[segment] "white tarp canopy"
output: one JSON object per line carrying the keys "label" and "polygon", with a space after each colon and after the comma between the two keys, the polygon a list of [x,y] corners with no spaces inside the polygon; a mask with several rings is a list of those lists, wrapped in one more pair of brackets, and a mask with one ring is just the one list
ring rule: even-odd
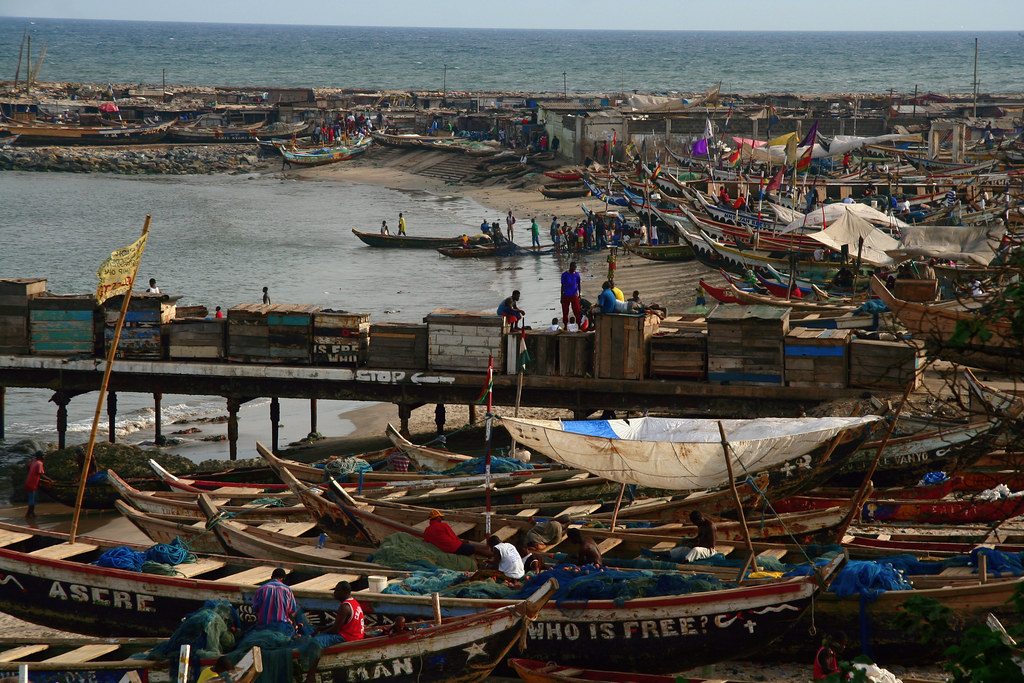
{"label": "white tarp canopy", "polygon": [[921,134],[903,134],[897,133],[868,137],[864,137],[841,135],[835,135],[828,147],[828,155],[833,156],[840,155],[852,150],[859,148],[864,145],[876,145],[883,142],[894,141],[922,141]]}
{"label": "white tarp canopy", "polygon": [[[810,233],[809,237],[838,252],[846,245],[851,255],[859,254],[862,262],[877,266],[891,266],[897,262],[887,253],[897,248],[898,242],[852,211],[846,210],[825,229],[816,233]],[[863,238],[863,247],[859,244]],[[838,205],[845,207],[849,205]]]}
{"label": "white tarp canopy", "polygon": [[887,252],[893,257],[916,257],[950,259],[962,262],[968,261],[982,265],[987,265],[991,262],[1006,230],[1001,226],[907,226],[901,230],[902,236],[896,248]]}
{"label": "white tarp canopy", "polygon": [[[766,162],[778,165],[786,164],[786,145],[765,146],[754,148],[744,145],[741,155],[744,159],[748,157],[756,161]],[[813,148],[811,158],[821,158],[829,156],[828,151],[820,144],[816,143]],[[798,158],[803,156],[807,152],[807,147],[797,147],[797,154]]]}
{"label": "white tarp canopy", "polygon": [[728,420],[668,418],[639,418],[627,420],[566,421],[499,418],[516,442],[571,467],[583,469],[613,481],[676,490],[695,490],[722,486],[729,481],[718,425],[722,423],[733,459],[736,474],[755,473],[796,461],[824,443],[847,429],[857,428],[879,419],[876,415],[863,417],[775,418]]}
{"label": "white tarp canopy", "polygon": [[778,232],[785,234],[792,232],[806,232],[808,228],[820,229],[823,225],[827,227],[847,213],[851,213],[875,225],[885,225],[891,228],[898,228],[902,231],[908,224],[895,217],[880,211],[868,205],[856,203],[847,204],[843,203],[834,203],[825,205],[805,215],[801,214]]}

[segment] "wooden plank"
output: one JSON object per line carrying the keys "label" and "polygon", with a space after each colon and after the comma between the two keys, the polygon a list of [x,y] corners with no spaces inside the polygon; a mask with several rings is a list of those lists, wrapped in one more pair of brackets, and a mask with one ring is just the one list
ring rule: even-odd
{"label": "wooden plank", "polygon": [[333,573],[326,573],[305,581],[295,584],[290,587],[294,590],[323,591],[331,591],[338,582],[342,581],[355,582],[361,577],[357,574]]}
{"label": "wooden plank", "polygon": [[121,647],[120,644],[113,644],[97,643],[82,646],[68,652],[44,660],[40,663],[49,664],[74,664],[87,662],[115,651]]}
{"label": "wooden plank", "polygon": [[265,566],[252,568],[241,572],[217,579],[216,581],[224,583],[235,583],[247,585],[258,585],[270,580],[274,567]]}
{"label": "wooden plank", "polygon": [[592,513],[599,509],[602,505],[601,503],[590,503],[571,506],[564,509],[555,516],[569,515],[570,516],[587,515]]}
{"label": "wooden plank", "polygon": [[32,538],[32,534],[10,531],[0,532],[0,547],[5,547],[27,539]]}
{"label": "wooden plank", "polygon": [[606,538],[598,544],[598,548],[602,555],[607,552],[616,547],[622,543],[622,539],[616,538]]}
{"label": "wooden plank", "polygon": [[527,508],[523,509],[516,513],[515,517],[523,517],[527,518],[532,517],[538,513],[540,509],[538,508]]}
{"label": "wooden plank", "polygon": [[516,526],[505,526],[493,531],[493,534],[503,541],[507,541],[517,534],[519,530]]}
{"label": "wooden plank", "polygon": [[99,547],[94,544],[79,542],[73,543],[61,543],[26,553],[35,557],[58,560],[64,559],[95,550]]}
{"label": "wooden plank", "polygon": [[175,566],[175,571],[185,578],[192,578],[202,574],[220,569],[226,565],[225,561],[204,558],[192,563],[183,563]]}
{"label": "wooden plank", "polygon": [[274,531],[281,534],[296,537],[300,536],[316,527],[315,522],[269,522],[259,525],[259,528]]}
{"label": "wooden plank", "polygon": [[10,662],[46,650],[50,646],[46,644],[40,643],[36,644],[25,645],[13,648],[0,652],[0,662]]}

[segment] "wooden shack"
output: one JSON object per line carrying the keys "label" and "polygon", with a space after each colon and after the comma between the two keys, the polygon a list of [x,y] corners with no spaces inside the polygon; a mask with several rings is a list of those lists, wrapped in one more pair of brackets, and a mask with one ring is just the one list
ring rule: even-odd
{"label": "wooden shack", "polygon": [[296,364],[309,364],[311,356],[313,314],[319,310],[319,306],[282,304],[241,304],[228,310],[228,356],[230,360],[240,362]]}
{"label": "wooden shack", "polygon": [[504,339],[508,326],[505,317],[490,313],[440,308],[423,318],[428,327],[428,369],[462,372],[486,372],[489,360],[493,359],[495,373],[501,373],[504,367]]}
{"label": "wooden shack", "polygon": [[[524,374],[544,376],[558,376],[559,342],[560,334],[542,330],[525,330],[526,348],[530,358],[524,369]],[[514,334],[509,336],[514,339]]]}
{"label": "wooden shack", "polygon": [[165,325],[167,340],[168,357],[172,360],[223,360],[226,356],[226,341],[227,319],[178,318]]}
{"label": "wooden shack", "polygon": [[785,338],[785,379],[788,386],[844,388],[848,385],[848,350],[852,331],[841,329],[820,329],[797,327],[789,331]]}
{"label": "wooden shack", "polygon": [[695,331],[661,331],[650,338],[649,375],[654,378],[669,378],[701,381],[707,379],[707,334]]}
{"label": "wooden shack", "polygon": [[591,332],[562,332],[557,335],[558,361],[558,375],[564,377],[593,377],[595,334]]}
{"label": "wooden shack", "polygon": [[784,382],[783,340],[789,329],[790,309],[767,306],[720,306],[707,315],[708,337],[708,379],[712,382],[727,382],[747,385],[773,384],[780,385]]}
{"label": "wooden shack", "polygon": [[46,278],[10,278],[0,280],[0,354],[28,354],[30,349],[29,332],[29,301],[46,292]]}
{"label": "wooden shack", "polygon": [[[164,355],[162,340],[162,325],[176,318],[176,299],[163,294],[134,293],[130,297],[115,356],[119,358],[150,359],[162,359]],[[117,323],[123,303],[123,295],[118,295],[107,299],[103,304],[104,330],[104,354],[109,353]]]}
{"label": "wooden shack", "polygon": [[370,324],[367,357],[367,365],[374,368],[391,368],[415,370],[425,370],[427,366],[428,326],[424,324],[393,322],[382,322]]}
{"label": "wooden shack", "polygon": [[635,380],[641,380],[647,375],[648,345],[651,336],[658,331],[659,320],[656,316],[643,314],[603,314],[596,317],[596,338],[594,344],[594,376],[598,378]]}
{"label": "wooden shack", "polygon": [[102,320],[93,294],[58,295],[46,293],[29,300],[29,311],[30,348],[33,355],[67,356],[86,354],[92,356],[97,354],[97,339],[101,338]]}
{"label": "wooden shack", "polygon": [[348,313],[343,311],[323,310],[313,314],[312,361],[314,365],[332,365],[350,367],[357,367],[366,362],[368,338],[370,327],[370,313]]}
{"label": "wooden shack", "polygon": [[923,342],[907,339],[896,341],[880,341],[864,339],[855,339],[850,342],[849,357],[849,386],[888,391],[904,391],[910,383],[915,390],[920,384],[926,358]]}

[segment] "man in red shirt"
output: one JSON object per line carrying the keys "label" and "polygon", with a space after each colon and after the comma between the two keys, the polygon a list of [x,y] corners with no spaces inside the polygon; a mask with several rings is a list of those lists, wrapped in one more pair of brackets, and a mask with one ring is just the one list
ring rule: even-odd
{"label": "man in red shirt", "polygon": [[[325,625],[314,638],[322,649],[341,643],[356,641],[364,639],[365,635],[364,613],[361,606],[357,600],[351,597],[351,587],[348,581],[339,581],[334,588],[334,596],[340,603],[333,624]],[[304,683],[314,683],[319,659],[309,670]]]}
{"label": "man in red shirt", "polygon": [[430,511],[428,525],[423,534],[423,540],[435,546],[444,552],[467,556],[471,556],[478,551],[477,546],[471,543],[462,541],[458,537],[447,523],[443,521],[444,514],[435,509]]}
{"label": "man in red shirt", "polygon": [[35,507],[40,479],[45,475],[43,459],[44,455],[42,451],[36,451],[33,460],[29,466],[28,472],[24,486],[24,490],[27,494],[28,508],[25,517],[30,518],[35,516]]}

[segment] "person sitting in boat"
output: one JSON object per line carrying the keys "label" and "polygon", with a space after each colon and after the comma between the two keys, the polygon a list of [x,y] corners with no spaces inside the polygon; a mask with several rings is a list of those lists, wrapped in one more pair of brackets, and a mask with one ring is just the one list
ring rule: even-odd
{"label": "person sitting in boat", "polygon": [[538,551],[543,551],[559,543],[565,538],[566,528],[571,519],[568,515],[561,515],[536,525],[526,532],[524,539],[524,546],[528,549],[533,548]]}
{"label": "person sitting in boat", "polygon": [[731,198],[725,185],[722,185],[718,194],[718,200],[720,205],[727,208],[731,206],[732,202]]}
{"label": "person sitting in boat", "polygon": [[497,314],[506,317],[513,326],[521,320],[524,315],[524,311],[518,307],[518,302],[520,298],[520,290],[514,290],[511,295],[503,300],[497,309]]}
{"label": "person sitting in boat", "polygon": [[256,618],[256,627],[277,630],[293,637],[297,631],[305,630],[309,625],[297,603],[291,588],[284,583],[287,573],[285,569],[278,567],[273,570],[271,579],[258,588],[253,597],[253,608]]}
{"label": "person sitting in boat", "polygon": [[490,235],[491,227],[487,220],[485,218],[481,225],[481,232],[486,235]]}
{"label": "person sitting in boat", "polygon": [[826,678],[831,674],[839,672],[838,654],[845,648],[848,640],[846,634],[840,631],[832,637],[826,636],[823,641],[822,647],[816,653],[813,666],[813,680],[821,680]]}
{"label": "person sitting in boat", "polygon": [[832,281],[834,286],[841,288],[849,288],[853,286],[853,274],[845,264],[834,276]]}
{"label": "person sitting in boat", "polygon": [[[334,588],[334,597],[340,604],[332,623],[324,625],[314,637],[320,648],[326,648],[340,643],[357,641],[365,639],[365,626],[363,609],[357,600],[351,597],[351,587],[348,581],[339,581]],[[315,683],[319,659],[309,669],[304,683]]]}
{"label": "person sitting in boat", "polygon": [[[478,545],[460,540],[447,523],[443,521],[444,514],[435,509],[428,514],[428,525],[423,534],[423,540],[433,545],[443,552],[460,555],[471,556],[478,551]],[[489,551],[482,554],[490,555]]]}
{"label": "person sitting in boat", "polygon": [[462,249],[469,249],[469,239],[467,235],[463,234],[460,238],[460,245]]}
{"label": "person sitting in boat", "polygon": [[732,205],[733,210],[742,211],[746,209],[746,199],[741,193]]}
{"label": "person sitting in boat", "polygon": [[390,235],[390,232],[385,219],[384,221],[383,219],[380,231],[381,236],[382,235]]}
{"label": "person sitting in boat", "polygon": [[530,543],[525,546],[526,552],[522,559],[525,571],[536,574],[545,570],[544,558],[540,555],[539,543]]}
{"label": "person sitting in boat", "polygon": [[596,543],[592,538],[584,537],[578,528],[570,528],[566,534],[567,540],[578,548],[575,558],[570,557],[569,562],[582,566],[592,564],[599,566],[603,564],[601,553]]}
{"label": "person sitting in boat", "polygon": [[496,535],[490,535],[486,541],[492,552],[492,557],[488,564],[506,577],[515,580],[522,579],[525,574],[523,560],[515,546],[510,543],[504,542]]}
{"label": "person sitting in boat", "polygon": [[672,561],[679,563],[687,563],[709,558],[716,553],[715,544],[716,530],[713,522],[699,511],[695,510],[690,513],[690,520],[697,528],[697,535],[692,539],[684,539],[675,547],[669,551],[669,556]]}
{"label": "person sitting in boat", "polygon": [[650,313],[657,316],[662,320],[667,314],[667,309],[658,303],[644,304],[640,298],[640,294],[638,290],[634,290],[631,297],[626,303],[637,312]]}

